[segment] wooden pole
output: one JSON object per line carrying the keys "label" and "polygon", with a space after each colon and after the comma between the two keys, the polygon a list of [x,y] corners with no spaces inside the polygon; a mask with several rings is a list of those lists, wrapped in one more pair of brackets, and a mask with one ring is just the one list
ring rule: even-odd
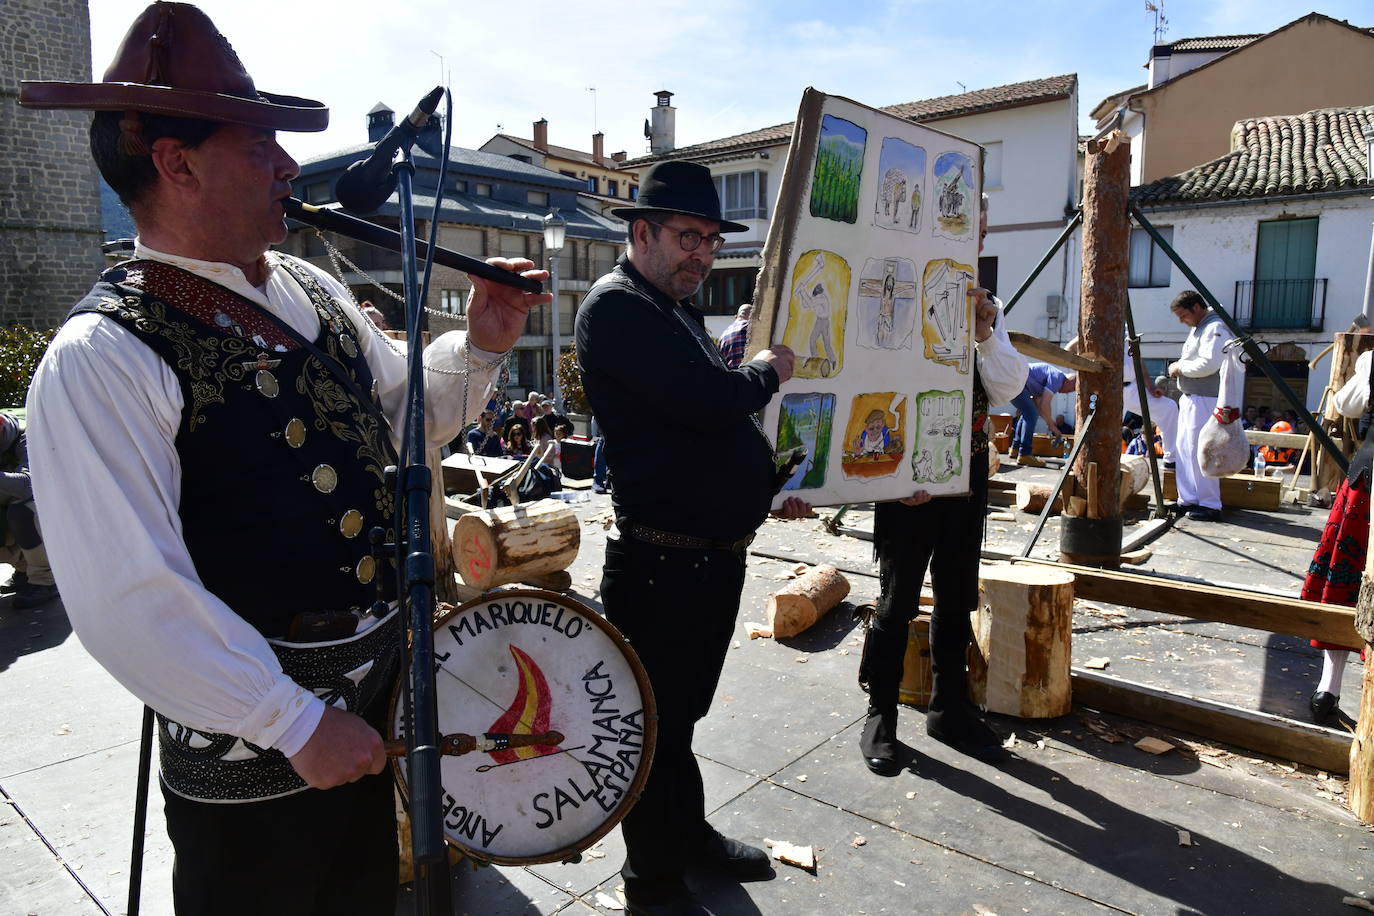
{"label": "wooden pole", "polygon": [[[1348,795],[1351,810],[1365,824],[1374,824],[1374,664],[1366,664],[1363,678],[1357,727],[1350,751],[1350,769]],[[1374,614],[1374,552],[1368,551],[1355,613],[1355,630],[1364,641],[1367,659],[1374,659]]]}
{"label": "wooden pole", "polygon": [[[1081,353],[1116,368],[1124,365],[1124,318],[1127,300],[1129,228],[1130,147],[1118,130],[1087,144],[1082,212],[1084,216],[1079,335]],[[1077,421],[1080,428],[1094,404],[1100,421],[1093,426],[1073,470],[1088,497],[1082,513],[1071,499],[1061,522],[1061,557],[1067,562],[1100,567],[1119,566],[1122,531],[1119,490],[1121,393],[1120,372],[1081,373],[1078,377]],[[1095,464],[1096,475],[1088,473]]]}

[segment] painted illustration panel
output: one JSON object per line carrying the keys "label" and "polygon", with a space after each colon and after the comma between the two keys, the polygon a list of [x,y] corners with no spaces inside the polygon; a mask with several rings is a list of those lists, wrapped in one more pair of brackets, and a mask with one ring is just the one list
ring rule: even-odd
{"label": "painted illustration panel", "polygon": [[836,397],[831,393],[797,393],[785,395],[782,399],[778,425],[777,450],[780,454],[799,447],[806,449],[806,457],[783,486],[784,490],[815,489],[825,483],[831,443]]}
{"label": "painted illustration panel", "polygon": [[761,423],[775,450],[775,465],[785,484],[772,503],[776,510],[789,496],[799,496],[817,507],[902,499],[922,488],[935,497],[969,492],[970,417],[974,368],[973,312],[966,292],[977,285],[979,200],[983,151],[973,142],[854,101],[807,88],[797,114],[756,283],[749,352],[785,345],[795,353],[794,374],[764,408]]}
{"label": "painted illustration panel", "polygon": [[936,205],[933,211],[933,231],[938,236],[958,240],[969,239],[977,222],[978,205],[972,158],[961,152],[946,152],[936,158],[934,170],[934,189],[937,196]]}
{"label": "painted illustration panel", "polygon": [[973,267],[945,258],[929,261],[923,273],[921,296],[922,308],[922,336],[924,343],[924,355],[927,359],[953,366],[962,374],[970,373],[972,363],[972,304],[967,294],[976,284],[976,273]]}
{"label": "painted illustration panel", "polygon": [[911,349],[917,306],[915,267],[908,259],[894,258],[868,259],[861,274],[858,292],[856,343],[860,346],[869,349]]}
{"label": "painted illustration panel", "polygon": [[780,342],[791,348],[798,356],[794,375],[804,378],[831,378],[843,369],[848,296],[851,279],[851,266],[840,256],[830,251],[812,250],[804,253],[795,264],[783,335]]}
{"label": "painted illustration panel", "polygon": [[847,120],[827,114],[823,115],[811,189],[810,210],[811,216],[849,223],[856,223],[867,136],[866,130]]}
{"label": "painted illustration panel", "polygon": [[897,471],[904,453],[907,434],[906,419],[907,395],[897,392],[880,392],[856,395],[852,400],[849,419],[846,426],[842,462],[842,468],[846,476],[852,478],[872,478],[892,475]]}
{"label": "painted illustration panel", "polygon": [[963,473],[964,412],[965,396],[962,391],[948,391],[934,390],[920,393],[916,399],[916,441],[912,453],[912,479],[918,483],[938,484],[946,482]]}
{"label": "painted illustration panel", "polygon": [[920,231],[922,208],[925,193],[926,153],[924,148],[894,137],[886,137],[882,141],[878,173],[880,177],[875,196],[873,224],[882,228],[903,231],[915,234]]}

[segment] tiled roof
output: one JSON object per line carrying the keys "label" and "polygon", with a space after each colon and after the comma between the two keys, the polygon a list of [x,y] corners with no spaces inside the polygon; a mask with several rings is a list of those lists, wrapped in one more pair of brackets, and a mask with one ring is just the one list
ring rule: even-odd
{"label": "tiled roof", "polygon": [[[915,121],[925,122],[1068,97],[1074,90],[1077,80],[1076,73],[975,90],[970,92],[887,106],[880,110]],[[622,166],[634,166],[664,159],[694,158],[737,152],[789,142],[792,135],[794,122],[783,124],[677,149],[670,152],[631,160]]]}
{"label": "tiled roof", "polygon": [[588,152],[551,144],[544,150],[539,150],[531,139],[523,138],[508,134],[500,133],[496,135],[532,151],[567,160],[609,169],[617,169],[620,164],[608,157],[598,161]]}
{"label": "tiled roof", "polygon": [[1367,132],[1374,132],[1374,106],[1320,109],[1297,115],[1254,118],[1236,122],[1232,135],[1233,152],[1179,174],[1132,189],[1132,200],[1147,206],[1235,199],[1258,198],[1354,189],[1368,182]]}
{"label": "tiled roof", "polygon": [[1167,49],[1177,52],[1200,52],[1224,50],[1232,50],[1243,46],[1261,37],[1263,33],[1254,34],[1184,38],[1173,42],[1156,46],[1160,49]]}

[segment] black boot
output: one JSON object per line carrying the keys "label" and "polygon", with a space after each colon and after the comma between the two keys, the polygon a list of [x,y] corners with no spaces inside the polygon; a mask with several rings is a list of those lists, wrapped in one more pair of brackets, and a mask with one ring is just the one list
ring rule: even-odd
{"label": "black boot", "polygon": [[1313,723],[1324,724],[1331,717],[1332,713],[1338,710],[1339,696],[1325,691],[1318,691],[1313,693],[1309,701],[1309,707]]}
{"label": "black boot", "polygon": [[895,704],[884,708],[870,706],[860,741],[860,749],[866,765],[870,771],[878,775],[888,777],[897,775],[902,768],[897,756],[896,724],[897,714]]}
{"label": "black boot", "polygon": [[1004,758],[1006,754],[1000,737],[984,720],[977,709],[966,700],[960,700],[938,709],[933,704],[927,715],[927,732],[930,737],[947,745],[964,754],[986,762],[996,762]]}

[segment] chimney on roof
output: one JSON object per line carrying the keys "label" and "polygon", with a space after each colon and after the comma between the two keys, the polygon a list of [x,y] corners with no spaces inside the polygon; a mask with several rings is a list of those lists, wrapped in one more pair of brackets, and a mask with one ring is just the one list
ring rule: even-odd
{"label": "chimney on roof", "polygon": [[592,159],[599,165],[604,163],[604,134],[599,131],[592,135]]}
{"label": "chimney on roof", "polygon": [[394,111],[380,102],[369,111],[367,116],[368,138],[369,143],[375,143],[381,140],[394,126]]}
{"label": "chimney on roof", "polygon": [[548,123],[547,119],[542,118],[533,124],[533,145],[538,151],[547,152],[548,148]]}
{"label": "chimney on roof", "polygon": [[611,158],[614,163],[622,163],[626,161],[627,157],[626,151],[619,151],[612,154]]}
{"label": "chimney on roof", "polygon": [[672,91],[660,90],[654,93],[657,101],[651,112],[650,122],[646,127],[646,136],[650,142],[650,153],[655,154],[667,153],[675,149],[675,117],[676,109],[671,105]]}

